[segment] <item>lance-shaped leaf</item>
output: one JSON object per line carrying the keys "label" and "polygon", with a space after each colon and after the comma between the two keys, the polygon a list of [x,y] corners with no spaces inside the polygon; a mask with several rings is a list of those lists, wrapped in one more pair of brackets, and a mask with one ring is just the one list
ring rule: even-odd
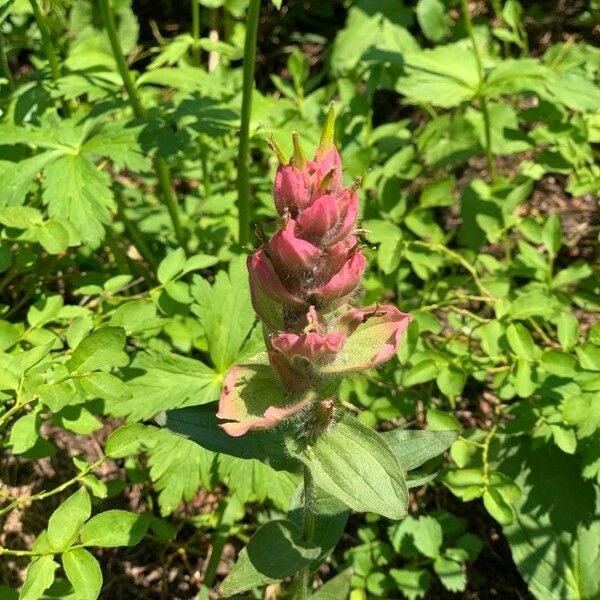
{"label": "lance-shaped leaf", "polygon": [[297,443],[290,440],[288,444],[290,453],[308,467],[318,487],[337,498],[354,510],[361,512],[375,512],[391,519],[400,519],[407,515],[408,494],[402,468],[391,449],[382,436],[349,415],[343,415],[340,421],[303,449],[299,449]]}
{"label": "lance-shaped leaf", "polygon": [[275,377],[272,369],[267,361],[267,353],[261,353],[245,364],[233,366],[225,377],[223,391],[219,404],[218,418],[228,421],[220,426],[231,436],[240,436],[251,430],[267,428],[271,428],[300,410],[310,402],[309,396],[299,396],[287,393]]}
{"label": "lance-shaped leaf", "polygon": [[321,550],[319,546],[306,543],[302,540],[300,531],[292,522],[284,520],[270,522],[262,526],[252,537],[246,547],[242,549],[236,563],[220,587],[221,594],[226,597],[241,593],[266,584],[282,580],[306,567],[319,556]]}

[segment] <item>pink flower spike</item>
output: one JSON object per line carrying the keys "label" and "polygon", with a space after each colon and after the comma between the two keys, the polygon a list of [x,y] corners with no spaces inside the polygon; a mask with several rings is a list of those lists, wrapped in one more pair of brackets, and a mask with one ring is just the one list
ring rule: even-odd
{"label": "pink flower spike", "polygon": [[340,194],[338,201],[340,216],[337,227],[332,236],[327,238],[327,242],[331,244],[345,238],[352,233],[356,225],[359,209],[358,195],[350,189],[346,188]]}
{"label": "pink flower spike", "polygon": [[345,338],[344,334],[332,333],[322,335],[315,332],[304,333],[300,335],[293,333],[281,333],[274,337],[271,341],[273,348],[288,357],[301,357],[311,362],[326,356],[338,353],[344,344]]}
{"label": "pink flower spike", "polygon": [[366,267],[366,259],[362,252],[358,251],[351,256],[339,272],[330,279],[326,284],[312,290],[310,295],[317,300],[317,304],[322,307],[326,307],[338,300],[345,298],[350,294],[358,287],[363,273]]}
{"label": "pink flower spike", "polygon": [[278,273],[283,276],[289,275],[291,270],[297,274],[307,273],[316,262],[320,254],[320,248],[307,241],[296,237],[295,232],[296,224],[293,219],[289,219],[286,224],[284,229],[279,231],[274,234],[269,243],[269,252],[273,265]]}
{"label": "pink flower spike", "polygon": [[298,216],[297,221],[303,233],[309,237],[317,240],[322,238],[335,228],[340,217],[340,214],[337,199],[333,194],[326,194],[314,201],[311,206],[301,211]]}
{"label": "pink flower spike", "polygon": [[340,188],[342,181],[342,165],[341,158],[335,146],[331,146],[328,150],[318,150],[314,161],[318,164],[316,170],[313,176],[313,181],[314,189],[321,192],[336,191]]}
{"label": "pink flower spike", "polygon": [[319,269],[325,281],[329,280],[335,273],[339,272],[343,265],[347,262],[351,255],[357,247],[358,241],[355,236],[348,236],[343,240],[325,248],[319,263]]}
{"label": "pink flower spike", "polygon": [[291,165],[284,165],[278,167],[275,178],[274,189],[274,196],[276,207],[281,216],[288,212],[295,216],[299,209],[309,205],[308,182],[308,173],[304,170],[300,170]]}

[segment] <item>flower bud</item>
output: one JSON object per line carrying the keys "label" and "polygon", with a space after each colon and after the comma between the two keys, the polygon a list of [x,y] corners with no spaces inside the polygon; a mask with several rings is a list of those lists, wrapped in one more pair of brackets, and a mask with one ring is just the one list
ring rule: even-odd
{"label": "flower bud", "polygon": [[288,213],[295,217],[299,209],[306,207],[310,203],[309,192],[309,179],[308,174],[305,169],[300,170],[292,165],[284,165],[278,167],[275,178],[274,189],[274,196],[276,208],[281,216]]}
{"label": "flower bud", "polygon": [[298,238],[295,233],[296,223],[293,219],[289,219],[286,224],[284,229],[275,233],[268,244],[268,253],[274,268],[283,281],[287,281],[288,278],[301,276],[312,269],[316,263],[321,253],[320,249],[308,241]]}
{"label": "flower bud", "polygon": [[366,265],[366,259],[362,252],[357,251],[349,258],[340,271],[333,276],[327,283],[315,289],[311,290],[311,297],[315,300],[318,307],[322,308],[326,308],[337,303],[336,301],[342,300],[355,291],[359,284]]}

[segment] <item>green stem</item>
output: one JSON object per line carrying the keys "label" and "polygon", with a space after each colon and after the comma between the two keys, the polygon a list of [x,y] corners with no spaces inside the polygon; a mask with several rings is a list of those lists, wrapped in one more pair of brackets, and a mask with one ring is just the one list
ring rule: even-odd
{"label": "green stem", "polygon": [[118,215],[128,233],[136,248],[144,259],[145,259],[152,268],[156,270],[158,262],[146,243],[141,232],[136,223],[130,220],[126,215],[124,202],[121,194],[116,194]]}
{"label": "green stem", "polygon": [[202,171],[202,176],[203,186],[205,198],[209,198],[211,194],[210,172],[208,166],[208,150],[205,141],[201,135],[199,139],[200,141],[200,156]]}
{"label": "green stem", "polygon": [[[308,468],[304,466],[304,505],[303,528],[303,538],[305,542],[311,543],[314,537],[316,517],[315,510],[315,490],[313,478]],[[306,600],[310,597],[311,583],[311,572],[308,567],[299,572],[297,576],[293,600]]]}
{"label": "green stem", "polygon": [[[49,64],[52,80],[56,82],[61,76],[59,60],[52,41],[51,34],[47,21],[42,13],[37,0],[29,0],[36,23],[41,35],[43,51]],[[68,119],[71,115],[70,107],[66,101],[62,101],[63,114]]]}
{"label": "green stem", "polygon": [[477,45],[470,13],[469,13],[467,0],[461,0],[461,2],[466,29],[472,44],[478,71],[479,81],[478,97],[484,123],[485,151],[488,174],[491,179],[495,179],[495,168],[491,144],[491,123],[484,88],[485,76],[482,59]]}
{"label": "green stem", "polygon": [[239,239],[239,243],[243,246],[250,242],[250,198],[248,165],[249,159],[249,131],[254,83],[257,35],[260,7],[260,0],[250,0],[247,17],[247,25],[244,50],[243,73],[243,91],[240,135],[238,157],[238,181]]}
{"label": "green stem", "polygon": [[2,31],[0,31],[0,58],[2,65],[3,70],[6,76],[11,92],[14,92],[15,88],[15,83],[10,67],[7,54],[6,49],[4,42],[4,37]]}
{"label": "green stem", "polygon": [[[109,0],[99,0],[102,14],[113,54],[119,72],[127,92],[130,103],[136,117],[143,121],[148,121],[148,113],[143,105],[120,44],[115,18]],[[185,234],[180,222],[176,196],[171,181],[169,169],[163,158],[156,158],[154,163],[155,174],[158,180],[164,202],[168,210],[178,243],[181,247],[185,248]]]}
{"label": "green stem", "polygon": [[200,35],[200,5],[199,0],[191,0],[192,22],[192,39],[193,37],[192,53],[195,63],[199,66],[201,63],[201,51],[199,43]]}

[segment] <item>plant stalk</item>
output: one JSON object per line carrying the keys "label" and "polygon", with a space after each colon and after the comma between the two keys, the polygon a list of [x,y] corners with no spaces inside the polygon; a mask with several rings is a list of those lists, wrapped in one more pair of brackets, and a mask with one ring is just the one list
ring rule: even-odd
{"label": "plant stalk", "polygon": [[[47,23],[46,19],[42,13],[37,0],[29,0],[36,23],[41,35],[42,43],[42,47],[50,68],[52,80],[56,82],[61,76],[60,66],[57,54],[53,44],[50,30]],[[69,104],[64,99],[61,103],[64,116],[68,119],[71,115]]]}
{"label": "plant stalk", "polygon": [[[304,467],[304,504],[303,527],[303,540],[308,543],[312,542],[314,536],[316,519],[315,506],[315,492],[314,481],[308,467]],[[308,600],[311,589],[311,572],[308,567],[298,573],[297,577],[293,600]]]}
{"label": "plant stalk", "polygon": [[192,50],[192,55],[195,63],[200,67],[201,61],[201,51],[199,43],[200,35],[200,5],[199,0],[191,0],[192,26],[192,37],[193,41]]}
{"label": "plant stalk", "polygon": [[2,67],[8,81],[9,87],[12,93],[15,91],[15,82],[10,67],[4,41],[4,37],[2,31],[0,31],[0,59],[2,63]]}
{"label": "plant stalk", "polygon": [[462,9],[466,28],[473,47],[473,50],[477,66],[479,78],[479,86],[478,95],[484,126],[485,150],[486,160],[489,178],[493,180],[495,177],[495,168],[491,143],[491,123],[484,88],[485,76],[482,59],[475,38],[471,17],[468,8],[468,4],[467,0],[461,0]]}
{"label": "plant stalk", "polygon": [[[117,64],[117,68],[125,86],[131,106],[136,117],[143,121],[148,121],[148,113],[143,105],[120,44],[114,14],[110,4],[110,0],[99,0],[102,14],[109,39],[113,55]],[[172,186],[170,172],[166,160],[157,157],[154,162],[155,174],[158,180],[164,202],[168,210],[176,237],[180,246],[185,249],[185,233],[181,225],[176,195]]]}
{"label": "plant stalk", "polygon": [[250,242],[250,200],[249,177],[249,131],[254,83],[258,23],[260,10],[260,0],[250,0],[247,17],[247,25],[244,50],[243,71],[243,89],[240,136],[238,155],[238,178],[237,182],[238,194],[239,228],[239,243],[243,246]]}

